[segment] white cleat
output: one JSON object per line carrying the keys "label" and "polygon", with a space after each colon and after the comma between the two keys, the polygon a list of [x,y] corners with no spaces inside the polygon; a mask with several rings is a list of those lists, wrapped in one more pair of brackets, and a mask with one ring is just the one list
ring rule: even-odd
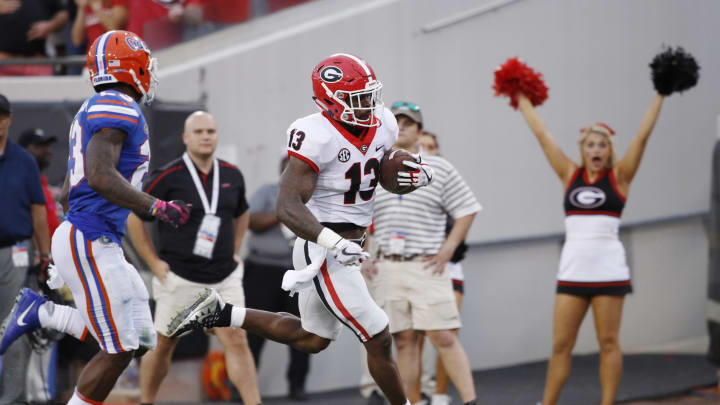
{"label": "white cleat", "polygon": [[198,296],[195,301],[173,317],[167,327],[167,336],[171,338],[179,337],[187,334],[196,329],[207,329],[216,327],[219,319],[220,313],[225,304],[223,300],[214,288],[205,288]]}

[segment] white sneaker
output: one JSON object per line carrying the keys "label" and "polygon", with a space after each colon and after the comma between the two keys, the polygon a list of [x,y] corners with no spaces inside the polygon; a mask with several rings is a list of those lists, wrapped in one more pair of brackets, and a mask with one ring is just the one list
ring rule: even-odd
{"label": "white sneaker", "polygon": [[172,318],[167,328],[167,336],[171,338],[179,337],[189,333],[196,329],[211,328],[216,327],[221,311],[224,306],[224,302],[215,289],[209,288],[205,288],[194,302],[181,311]]}
{"label": "white sneaker", "polygon": [[445,394],[433,394],[431,398],[431,402],[430,405],[449,405],[451,402],[451,397]]}

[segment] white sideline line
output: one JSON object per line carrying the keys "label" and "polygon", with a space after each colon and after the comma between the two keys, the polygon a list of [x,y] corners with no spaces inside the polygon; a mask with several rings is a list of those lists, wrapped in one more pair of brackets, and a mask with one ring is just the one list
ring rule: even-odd
{"label": "white sideline line", "polygon": [[400,1],[401,0],[376,0],[374,1],[366,1],[362,5],[335,13],[329,14],[323,16],[256,39],[251,40],[200,56],[192,60],[174,65],[164,69],[160,69],[159,74],[160,78],[168,77],[191,69],[200,67],[231,56],[252,50],[271,43],[305,32],[333,21],[345,19],[380,7]]}

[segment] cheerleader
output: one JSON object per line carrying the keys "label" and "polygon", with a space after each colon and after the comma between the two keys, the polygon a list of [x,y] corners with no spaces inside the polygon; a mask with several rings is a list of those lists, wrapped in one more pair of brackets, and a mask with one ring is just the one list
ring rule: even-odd
{"label": "cheerleader", "polygon": [[[511,105],[519,109],[538,141],[550,165],[565,187],[564,200],[566,238],[561,254],[554,309],[552,351],[549,362],[542,405],[555,405],[571,368],[571,353],[582,321],[589,309],[593,311],[596,334],[600,350],[600,377],[602,389],[602,405],[612,404],[621,379],[622,369],[622,356],[618,339],[625,295],[633,291],[623,246],[618,237],[621,215],[634,177],[638,169],[649,137],[656,123],[665,96],[692,87],[697,81],[698,66],[692,57],[679,48],[668,49],[656,56],[651,64],[654,84],[658,93],[654,98],[624,156],[616,160],[613,138],[616,132],[605,124],[600,122],[581,128],[579,140],[580,162],[576,163],[564,153],[550,133],[535,107],[547,98],[547,90],[540,76],[517,59],[511,60],[497,71],[495,88],[498,94],[511,96]],[[509,85],[507,79],[522,76],[526,82]]]}

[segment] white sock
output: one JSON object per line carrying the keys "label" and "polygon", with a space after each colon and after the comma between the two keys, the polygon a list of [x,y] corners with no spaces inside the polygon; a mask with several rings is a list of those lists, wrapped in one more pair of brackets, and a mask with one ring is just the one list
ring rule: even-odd
{"label": "white sock", "polygon": [[230,326],[233,328],[241,328],[244,322],[246,314],[246,308],[233,305],[232,308]]}
{"label": "white sock", "polygon": [[101,405],[104,403],[101,401],[96,401],[86,398],[81,394],[77,391],[77,387],[73,395],[69,401],[68,401],[67,405]]}
{"label": "white sock", "polygon": [[39,307],[38,314],[39,320],[42,327],[52,329],[69,334],[79,340],[83,340],[87,332],[84,320],[77,309],[68,306],[55,304],[49,300]]}
{"label": "white sock", "polygon": [[450,397],[446,394],[440,394],[436,393],[432,395],[430,405],[446,405],[450,403]]}

